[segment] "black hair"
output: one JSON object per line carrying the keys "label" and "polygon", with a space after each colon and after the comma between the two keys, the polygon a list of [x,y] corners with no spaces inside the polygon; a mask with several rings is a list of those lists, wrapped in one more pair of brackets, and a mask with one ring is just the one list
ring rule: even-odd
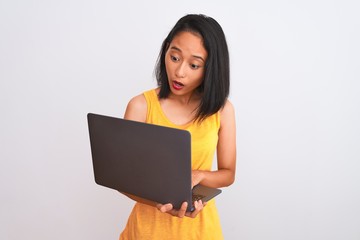
{"label": "black hair", "polygon": [[160,88],[158,96],[160,99],[168,97],[171,92],[166,72],[165,61],[165,56],[169,46],[175,36],[181,32],[190,32],[200,36],[202,39],[204,47],[207,52],[207,57],[204,70],[204,78],[197,90],[201,95],[201,100],[194,120],[199,120],[200,122],[206,118],[217,112],[225,105],[229,92],[230,85],[229,54],[225,36],[221,27],[217,21],[210,17],[200,14],[189,14],[179,19],[163,42],[161,48],[155,69],[155,74],[157,83]]}

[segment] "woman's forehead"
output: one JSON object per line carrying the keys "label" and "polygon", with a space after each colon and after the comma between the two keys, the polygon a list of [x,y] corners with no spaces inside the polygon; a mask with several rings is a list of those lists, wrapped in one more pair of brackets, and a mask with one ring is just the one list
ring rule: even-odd
{"label": "woman's forehead", "polygon": [[169,49],[180,52],[184,54],[188,54],[201,58],[205,60],[207,56],[207,52],[205,48],[203,43],[203,39],[197,34],[195,34],[191,32],[180,32],[174,37],[170,43]]}

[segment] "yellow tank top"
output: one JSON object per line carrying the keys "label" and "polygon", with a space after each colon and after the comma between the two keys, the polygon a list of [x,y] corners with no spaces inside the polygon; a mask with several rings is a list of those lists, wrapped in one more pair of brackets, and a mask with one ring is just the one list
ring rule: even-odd
{"label": "yellow tank top", "polygon": [[[168,214],[161,213],[157,208],[140,203],[136,203],[130,215],[127,223],[123,231],[120,236],[120,240],[187,240],[195,240],[199,239],[214,240],[218,240],[223,239],[220,222],[214,198],[207,203],[207,204],[201,212],[194,219],[186,217],[182,218],[174,217]],[[219,112],[207,118],[200,124],[191,122],[191,123],[179,126],[173,123],[166,117],[161,108],[155,89],[143,93],[147,103],[147,117],[146,122],[154,124],[186,130],[191,133],[191,143],[192,169],[205,170],[211,170],[213,160],[217,144],[218,137],[218,133],[220,126],[220,116]]]}

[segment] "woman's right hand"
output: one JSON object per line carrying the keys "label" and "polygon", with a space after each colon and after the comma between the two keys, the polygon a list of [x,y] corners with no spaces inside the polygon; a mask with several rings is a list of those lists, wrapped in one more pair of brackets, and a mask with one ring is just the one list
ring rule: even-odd
{"label": "woman's right hand", "polygon": [[156,206],[161,212],[171,214],[169,215],[175,216],[181,218],[185,217],[184,216],[192,218],[195,218],[197,215],[203,208],[206,204],[200,200],[194,202],[194,211],[190,212],[186,212],[188,204],[187,202],[183,202],[179,210],[174,209],[172,204],[171,203],[165,204],[157,204]]}

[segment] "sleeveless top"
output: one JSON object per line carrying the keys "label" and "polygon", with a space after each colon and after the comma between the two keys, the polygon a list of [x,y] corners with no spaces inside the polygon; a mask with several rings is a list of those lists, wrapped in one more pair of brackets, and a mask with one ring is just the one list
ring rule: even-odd
{"label": "sleeveless top", "polygon": [[[199,239],[212,240],[218,240],[223,239],[220,222],[214,199],[211,199],[195,218],[184,217],[180,218],[172,216],[166,213],[162,213],[155,207],[140,203],[136,203],[130,215],[127,223],[123,231],[120,236],[120,240],[187,240],[195,240]],[[165,115],[161,108],[155,89],[144,92],[147,104],[147,113],[146,122],[149,123],[186,130],[191,133],[191,144],[192,170],[211,170],[218,139],[218,133],[220,126],[220,114],[219,112],[207,118],[199,124],[193,122],[183,125],[177,125],[171,122]]]}

